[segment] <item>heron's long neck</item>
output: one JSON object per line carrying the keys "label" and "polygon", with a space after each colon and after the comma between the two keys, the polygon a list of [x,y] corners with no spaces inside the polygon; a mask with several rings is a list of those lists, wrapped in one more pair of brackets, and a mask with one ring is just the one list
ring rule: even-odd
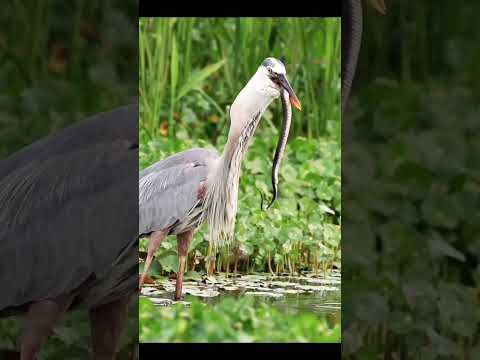
{"label": "heron's long neck", "polygon": [[217,247],[230,243],[233,237],[237,207],[239,180],[241,169],[241,164],[250,144],[263,112],[273,99],[254,96],[252,88],[248,88],[248,83],[232,104],[230,113],[231,123],[228,139],[218,165],[209,178],[205,203],[206,220],[209,224],[210,241]]}
{"label": "heron's long neck", "polygon": [[[222,175],[229,179],[229,181],[235,184],[237,190],[241,169],[241,164],[253,139],[253,136],[263,113],[273,99],[250,96],[241,97],[241,93],[237,98],[232,106],[231,117],[231,124],[228,139],[221,158]],[[231,196],[237,196],[236,190]]]}
{"label": "heron's long neck", "polygon": [[223,166],[229,169],[229,175],[236,177],[240,170],[241,163],[251,143],[255,131],[262,115],[265,110],[272,101],[274,99],[261,93],[262,82],[258,78],[257,73],[247,84],[242,90],[236,98],[231,107],[230,114],[230,128],[227,142],[222,155]]}
{"label": "heron's long neck", "polygon": [[230,135],[224,149],[222,156],[222,164],[228,171],[229,177],[238,177],[239,173],[240,173],[241,163],[246,154],[249,147],[253,139],[253,136],[263,111],[259,111],[252,115],[250,120],[238,135]]}

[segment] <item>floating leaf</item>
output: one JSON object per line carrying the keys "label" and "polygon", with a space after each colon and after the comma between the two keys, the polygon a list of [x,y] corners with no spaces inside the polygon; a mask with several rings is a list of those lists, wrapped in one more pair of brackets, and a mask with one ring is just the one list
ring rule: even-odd
{"label": "floating leaf", "polygon": [[265,292],[258,291],[254,292],[246,292],[245,295],[261,296],[278,298],[283,296],[283,294],[281,294],[273,292]]}
{"label": "floating leaf", "polygon": [[430,248],[434,257],[447,256],[458,260],[465,263],[465,255],[456,249],[446,241],[439,238],[429,239],[430,244]]}

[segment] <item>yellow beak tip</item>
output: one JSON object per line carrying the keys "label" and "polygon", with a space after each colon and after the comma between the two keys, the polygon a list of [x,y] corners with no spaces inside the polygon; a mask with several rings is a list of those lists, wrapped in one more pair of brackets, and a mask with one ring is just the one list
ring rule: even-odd
{"label": "yellow beak tip", "polygon": [[290,101],[292,105],[300,111],[302,110],[302,108],[301,104],[299,100],[293,97],[290,97]]}

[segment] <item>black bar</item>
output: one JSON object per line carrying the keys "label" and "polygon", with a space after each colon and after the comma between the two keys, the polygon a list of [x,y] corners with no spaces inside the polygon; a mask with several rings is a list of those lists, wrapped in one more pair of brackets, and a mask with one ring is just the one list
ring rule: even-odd
{"label": "black bar", "polygon": [[341,343],[257,343],[253,344],[249,343],[211,343],[207,344],[187,343],[178,344],[146,343],[141,343],[139,347],[139,354],[141,359],[157,359],[160,353],[162,358],[169,358],[169,356],[178,356],[199,355],[203,358],[213,357],[218,358],[223,355],[231,356],[235,354],[245,356],[253,355],[260,356],[293,356],[298,359],[303,355],[320,355],[326,359],[341,359]]}
{"label": "black bar", "polygon": [[140,17],[211,17],[219,16],[234,17],[309,17],[341,17],[341,1],[335,1],[309,2],[270,0],[246,2],[242,1],[234,2],[230,1],[217,3],[201,1],[197,2],[160,2],[140,0],[139,5],[139,13]]}

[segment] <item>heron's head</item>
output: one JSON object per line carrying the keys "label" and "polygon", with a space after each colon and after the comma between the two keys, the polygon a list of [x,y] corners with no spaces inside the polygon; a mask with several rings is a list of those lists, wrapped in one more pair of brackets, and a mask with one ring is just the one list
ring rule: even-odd
{"label": "heron's head", "polygon": [[290,94],[290,103],[301,111],[301,104],[288,81],[284,64],[279,60],[272,57],[268,57],[263,61],[256,74],[259,76],[259,81],[262,85],[261,88],[271,96],[275,98],[280,97],[280,90],[283,88]]}

